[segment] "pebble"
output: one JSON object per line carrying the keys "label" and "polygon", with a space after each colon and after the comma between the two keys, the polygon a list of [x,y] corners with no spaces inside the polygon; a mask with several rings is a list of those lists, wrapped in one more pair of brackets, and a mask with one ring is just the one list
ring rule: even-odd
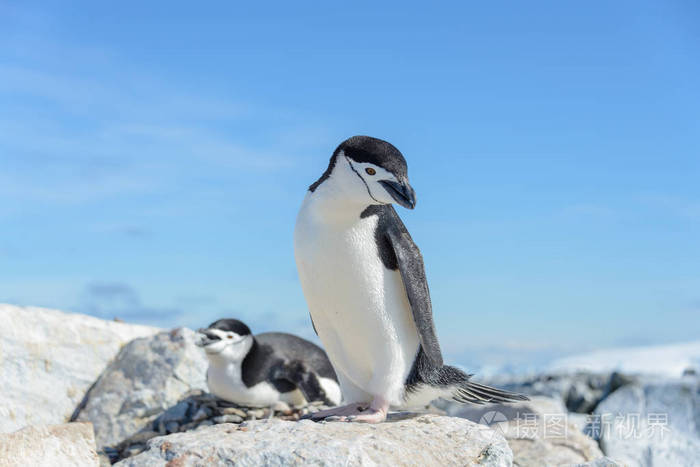
{"label": "pebble", "polygon": [[180,425],[179,423],[175,421],[170,421],[172,422],[168,422],[165,426],[165,429],[166,433],[174,433],[180,431]]}
{"label": "pebble", "polygon": [[244,420],[243,419],[240,415],[227,414],[225,415],[218,416],[213,418],[214,423],[240,423]]}
{"label": "pebble", "polygon": [[236,415],[245,419],[248,415],[245,411],[239,408],[233,407],[227,407],[220,410],[222,414],[227,415]]}
{"label": "pebble", "polygon": [[195,414],[192,418],[193,421],[199,421],[203,420],[207,418],[211,415],[211,410],[207,410],[204,408],[200,408]]}
{"label": "pebble", "polygon": [[248,411],[248,416],[255,419],[262,418],[264,417],[265,413],[263,409],[253,409]]}

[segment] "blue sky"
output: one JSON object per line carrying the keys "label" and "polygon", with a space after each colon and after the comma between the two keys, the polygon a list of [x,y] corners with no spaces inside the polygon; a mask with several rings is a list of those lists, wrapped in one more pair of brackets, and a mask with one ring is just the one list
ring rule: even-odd
{"label": "blue sky", "polygon": [[367,134],[391,141],[405,154],[418,199],[417,210],[399,212],[424,253],[441,344],[450,359],[467,364],[493,357],[506,360],[606,346],[691,340],[700,334],[700,6],[691,1],[455,3],[427,8],[406,3],[326,5],[294,2],[248,7],[226,3],[166,2],[0,2],[0,301],[57,308],[165,326],[200,326],[223,316],[239,316],[257,331],[284,330],[312,336],[293,260],[292,227],[307,186],[321,174],[335,145],[352,134]]}

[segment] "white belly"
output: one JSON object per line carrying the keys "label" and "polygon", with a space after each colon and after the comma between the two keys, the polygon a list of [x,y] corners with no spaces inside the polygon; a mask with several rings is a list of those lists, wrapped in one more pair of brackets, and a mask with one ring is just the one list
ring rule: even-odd
{"label": "white belly", "polygon": [[[298,218],[295,233],[295,253],[301,284],[318,334],[339,377],[346,403],[363,395],[347,393],[364,391],[366,397],[382,396],[395,405],[400,404],[405,382],[417,352],[419,340],[404,287],[399,272],[386,269],[378,256],[374,235],[377,217],[353,218],[350,224],[341,222],[333,224],[319,222],[309,208],[307,197]],[[344,384],[344,378],[352,384]]]}
{"label": "white belly", "polygon": [[239,368],[234,365],[220,366],[210,365],[207,374],[207,384],[211,393],[220,398],[240,405],[254,407],[266,407],[271,406],[278,402],[283,402],[294,405],[299,405],[305,402],[303,395],[298,389],[285,393],[280,393],[271,383],[263,382],[248,388],[242,381]]}

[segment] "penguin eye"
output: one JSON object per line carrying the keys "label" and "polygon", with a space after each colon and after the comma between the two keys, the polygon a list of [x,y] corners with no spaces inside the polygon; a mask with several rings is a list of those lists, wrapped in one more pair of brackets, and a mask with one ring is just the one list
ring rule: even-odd
{"label": "penguin eye", "polygon": [[376,170],[370,167],[369,167],[365,169],[366,173],[372,176],[376,174]]}

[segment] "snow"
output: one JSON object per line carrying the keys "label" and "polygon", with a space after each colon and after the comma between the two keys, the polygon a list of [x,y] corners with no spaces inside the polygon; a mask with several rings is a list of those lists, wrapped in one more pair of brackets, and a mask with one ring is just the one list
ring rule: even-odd
{"label": "snow", "polygon": [[618,371],[630,374],[650,374],[671,377],[680,377],[686,369],[693,368],[697,372],[700,368],[700,341],[685,343],[651,346],[605,349],[583,354],[570,356],[554,360],[548,365],[547,372],[586,371],[601,373],[606,372]]}

